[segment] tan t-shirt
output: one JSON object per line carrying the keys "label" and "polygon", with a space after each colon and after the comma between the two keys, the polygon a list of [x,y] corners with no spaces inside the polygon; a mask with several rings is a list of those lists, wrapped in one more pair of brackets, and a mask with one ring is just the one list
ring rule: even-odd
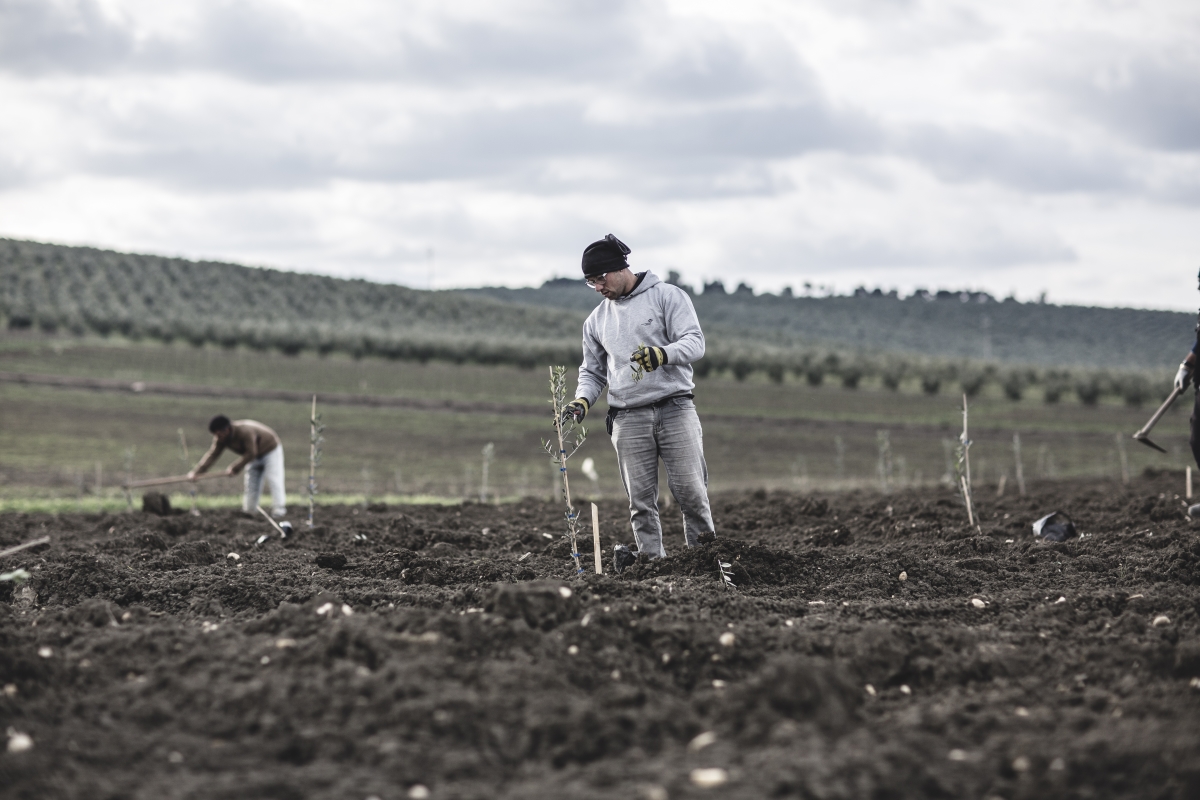
{"label": "tan t-shirt", "polygon": [[239,420],[231,422],[231,432],[223,443],[214,436],[213,443],[196,467],[195,474],[201,474],[207,471],[226,448],[243,457],[233,464],[234,473],[239,472],[245,465],[270,452],[280,445],[280,440],[277,434],[267,426],[254,420]]}

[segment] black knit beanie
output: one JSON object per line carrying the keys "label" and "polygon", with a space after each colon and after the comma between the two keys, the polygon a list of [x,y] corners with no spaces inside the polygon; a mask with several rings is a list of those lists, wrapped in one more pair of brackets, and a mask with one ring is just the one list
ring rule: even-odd
{"label": "black knit beanie", "polygon": [[610,272],[620,271],[628,266],[626,256],[631,252],[630,248],[610,233],[606,237],[587,246],[583,252],[582,261],[582,270],[585,277],[590,277]]}

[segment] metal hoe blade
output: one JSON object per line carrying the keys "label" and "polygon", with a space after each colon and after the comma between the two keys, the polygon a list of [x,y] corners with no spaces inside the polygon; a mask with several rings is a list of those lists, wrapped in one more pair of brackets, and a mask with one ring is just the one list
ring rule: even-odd
{"label": "metal hoe blade", "polygon": [[1162,447],[1152,441],[1144,434],[1135,434],[1132,438],[1164,454],[1168,452]]}
{"label": "metal hoe blade", "polygon": [[1150,432],[1160,419],[1182,393],[1182,389],[1175,388],[1172,392],[1147,422],[1139,431],[1132,435],[1133,439],[1163,453],[1167,452],[1166,450],[1152,441],[1148,437]]}

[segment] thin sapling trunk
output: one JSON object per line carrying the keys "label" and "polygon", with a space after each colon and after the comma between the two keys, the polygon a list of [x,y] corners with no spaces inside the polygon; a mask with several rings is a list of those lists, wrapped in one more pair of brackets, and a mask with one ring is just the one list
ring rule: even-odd
{"label": "thin sapling trunk", "polygon": [[969,448],[972,443],[969,438],[968,427],[968,408],[967,397],[963,394],[963,429],[960,439],[960,445],[958,449],[958,458],[956,466],[958,475],[958,482],[967,510],[969,523],[973,528],[976,524],[973,509],[971,486],[971,478],[969,456]]}
{"label": "thin sapling trunk", "polygon": [[565,535],[569,542],[577,574],[584,573],[578,546],[579,524],[579,514],[572,504],[567,465],[569,459],[586,440],[586,428],[579,425],[567,411],[566,371],[563,366],[551,366],[549,381],[553,411],[554,439],[550,441],[542,440],[542,446],[558,470],[567,509],[565,513],[567,528]]}
{"label": "thin sapling trunk", "polygon": [[322,445],[324,440],[322,434],[325,428],[316,410],[316,395],[313,395],[310,419],[310,471],[308,479],[308,517],[307,524],[311,529],[314,525],[314,519],[315,497],[317,493],[316,472],[322,453]]}

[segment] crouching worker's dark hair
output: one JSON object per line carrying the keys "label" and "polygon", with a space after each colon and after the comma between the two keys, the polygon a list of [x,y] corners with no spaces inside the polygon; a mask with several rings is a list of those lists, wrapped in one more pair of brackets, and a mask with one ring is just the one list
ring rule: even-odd
{"label": "crouching worker's dark hair", "polygon": [[214,434],[231,427],[231,422],[229,418],[223,414],[219,414],[211,419],[208,428],[210,432]]}

